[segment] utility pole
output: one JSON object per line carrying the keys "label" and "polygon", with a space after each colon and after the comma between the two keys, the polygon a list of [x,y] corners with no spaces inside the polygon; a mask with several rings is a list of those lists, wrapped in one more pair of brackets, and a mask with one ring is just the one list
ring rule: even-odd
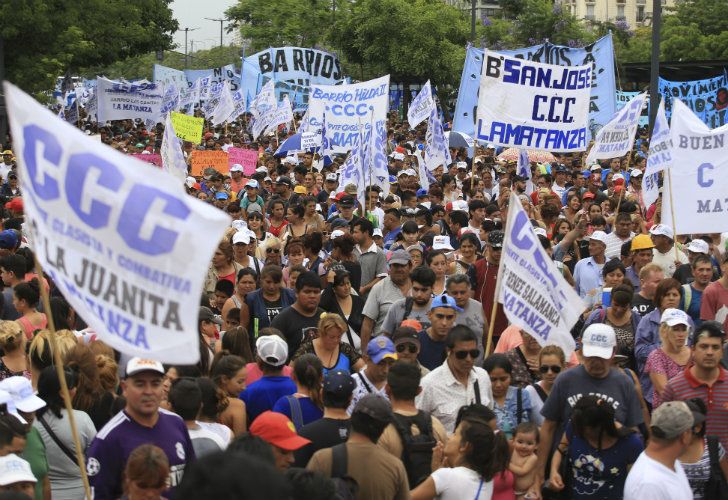
{"label": "utility pole", "polygon": [[208,20],[221,23],[220,24],[220,47],[224,46],[223,45],[223,23],[227,20],[225,19],[220,19],[206,18],[204,19]]}
{"label": "utility pole", "polygon": [[[0,146],[7,149],[7,145],[5,142],[8,127],[8,123],[4,93],[4,91],[0,86]],[[0,37],[0,83],[5,79],[4,56],[4,42],[2,37]]]}
{"label": "utility pole", "polygon": [[193,31],[198,29],[200,28],[190,28],[186,27],[184,28],[185,34],[185,53],[184,66],[186,70],[188,66],[188,33],[189,31]]}
{"label": "utility pole", "polygon": [[471,0],[471,41],[475,46],[476,30],[476,1],[478,0]]}
{"label": "utility pole", "polygon": [[653,129],[659,103],[658,83],[660,67],[660,40],[661,18],[661,0],[653,0],[652,33],[652,45],[650,79],[650,99],[649,124],[650,134]]}

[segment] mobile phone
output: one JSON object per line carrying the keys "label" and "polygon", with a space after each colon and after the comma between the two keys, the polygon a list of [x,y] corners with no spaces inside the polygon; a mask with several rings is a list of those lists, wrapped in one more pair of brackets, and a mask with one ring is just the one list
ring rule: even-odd
{"label": "mobile phone", "polygon": [[604,288],[602,292],[602,306],[605,308],[610,306],[611,304],[611,295],[612,289],[610,288]]}

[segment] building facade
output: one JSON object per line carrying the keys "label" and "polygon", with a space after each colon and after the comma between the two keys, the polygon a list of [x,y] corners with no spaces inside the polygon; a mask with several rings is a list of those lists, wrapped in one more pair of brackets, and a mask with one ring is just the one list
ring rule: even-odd
{"label": "building facade", "polygon": [[[625,22],[632,28],[649,25],[652,14],[652,0],[555,0],[561,4],[565,10],[579,19],[590,21],[615,23],[619,21]],[[662,0],[662,7],[674,6],[676,0]]]}
{"label": "building facade", "polygon": [[[500,7],[497,0],[475,0],[476,18],[477,21],[481,21],[485,18],[498,17],[500,16]],[[469,16],[472,8],[472,0],[444,0],[444,3],[455,7],[461,10],[466,11]]]}

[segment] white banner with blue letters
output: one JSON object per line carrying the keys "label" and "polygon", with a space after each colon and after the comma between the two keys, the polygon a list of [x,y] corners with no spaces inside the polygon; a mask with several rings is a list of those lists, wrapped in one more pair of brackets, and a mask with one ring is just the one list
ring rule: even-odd
{"label": "white banner with blue letters", "polygon": [[186,194],[181,183],[170,174],[149,164],[132,159],[89,137],[63,121],[13,85],[6,83],[4,87],[25,205],[26,224],[31,234],[34,250],[42,266],[70,304],[105,343],[126,354],[153,358],[170,364],[195,364],[199,359],[198,312],[205,274],[214,251],[231,219],[225,213]]}

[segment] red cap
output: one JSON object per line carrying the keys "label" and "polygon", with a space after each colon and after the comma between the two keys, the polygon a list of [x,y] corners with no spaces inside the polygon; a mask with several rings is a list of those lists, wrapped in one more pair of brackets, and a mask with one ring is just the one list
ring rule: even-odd
{"label": "red cap", "polygon": [[395,150],[395,152],[399,153],[406,154],[406,152],[405,148],[401,146],[397,146]]}
{"label": "red cap", "polygon": [[335,198],[337,201],[341,201],[342,198],[349,195],[347,193],[343,191],[336,194]]}
{"label": "red cap", "polygon": [[23,212],[23,201],[21,197],[15,197],[9,201],[5,204],[5,208],[12,211],[17,212]]}
{"label": "red cap", "polygon": [[280,413],[269,411],[265,411],[256,418],[248,430],[251,434],[259,437],[268,443],[281,449],[288,451],[294,451],[312,442],[311,441],[297,435],[294,424],[284,415]]}
{"label": "red cap", "polygon": [[591,192],[587,191],[582,195],[582,199],[593,199],[595,198],[595,194]]}

